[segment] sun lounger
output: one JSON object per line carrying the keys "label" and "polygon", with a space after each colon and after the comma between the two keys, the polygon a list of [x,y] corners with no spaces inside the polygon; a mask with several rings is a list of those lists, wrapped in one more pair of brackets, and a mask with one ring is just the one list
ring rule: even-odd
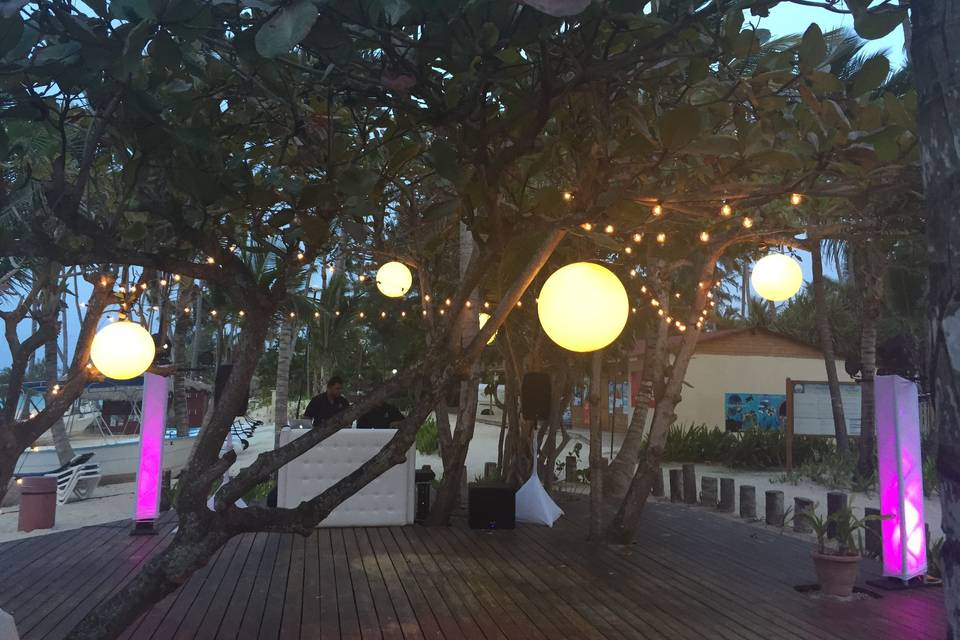
{"label": "sun lounger", "polygon": [[71,461],[54,470],[47,472],[19,474],[15,477],[31,477],[42,476],[53,477],[57,478],[58,496],[58,503],[63,504],[90,497],[100,482],[101,476],[100,464],[88,462],[93,457],[94,453],[86,453],[74,457]]}

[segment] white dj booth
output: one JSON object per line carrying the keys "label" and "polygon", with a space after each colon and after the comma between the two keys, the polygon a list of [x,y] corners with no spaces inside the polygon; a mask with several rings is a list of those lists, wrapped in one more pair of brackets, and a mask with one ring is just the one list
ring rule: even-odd
{"label": "white dj booth", "polygon": [[[315,497],[373,457],[397,432],[393,429],[345,429],[336,433],[280,469],[278,476],[277,506],[287,508],[294,508],[302,502]],[[405,463],[393,467],[338,506],[319,526],[325,527],[368,526],[385,526],[413,524],[415,508],[415,448],[411,447]],[[281,446],[306,433],[306,429],[283,428],[278,440]]]}

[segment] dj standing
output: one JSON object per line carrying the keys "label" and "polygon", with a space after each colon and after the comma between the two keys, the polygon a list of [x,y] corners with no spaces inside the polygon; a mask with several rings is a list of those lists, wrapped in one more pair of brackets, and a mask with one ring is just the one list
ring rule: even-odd
{"label": "dj standing", "polygon": [[314,427],[319,426],[326,420],[349,407],[350,403],[343,396],[343,380],[338,376],[333,376],[327,381],[326,391],[312,398],[308,404],[303,414],[304,418],[312,419]]}

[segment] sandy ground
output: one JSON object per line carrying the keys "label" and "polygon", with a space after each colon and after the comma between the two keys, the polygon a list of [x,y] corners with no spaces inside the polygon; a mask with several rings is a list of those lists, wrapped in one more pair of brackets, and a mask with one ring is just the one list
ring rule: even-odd
{"label": "sandy ground", "polygon": [[[0,511],[0,542],[125,519],[132,516],[135,483],[100,486],[92,499],[58,506],[54,529],[25,533],[17,531],[18,509],[14,507]],[[739,485],[746,484],[756,486],[758,511],[762,517],[764,505],[764,492],[771,489],[783,490],[786,506],[792,506],[794,497],[808,498],[818,504],[818,511],[825,512],[828,488],[807,481],[796,484],[779,482],[783,472],[733,470],[718,466],[697,465],[698,486],[703,475],[734,478],[737,486],[737,513],[739,509]],[[466,462],[469,481],[482,476],[484,462],[496,461],[500,426],[478,422],[468,452]],[[273,448],[274,436],[272,425],[263,425],[255,434],[248,449],[241,453],[232,472],[251,463],[260,452]],[[940,536],[941,513],[939,498],[925,500],[925,518],[935,538]],[[586,431],[571,431],[572,440],[566,451],[571,451],[577,443],[581,445],[579,466],[586,467],[589,454],[589,439]],[[880,507],[877,494],[850,493],[850,498],[856,511],[861,514],[864,507]],[[442,464],[438,455],[428,456],[417,454],[416,467],[429,463],[438,476],[442,474]],[[611,437],[608,432],[603,439],[603,453],[610,458]],[[671,463],[664,466],[663,472],[666,486],[669,468],[680,468],[680,463]],[[618,450],[622,438],[617,433],[612,440],[613,451]],[[565,451],[557,460],[564,460]]]}

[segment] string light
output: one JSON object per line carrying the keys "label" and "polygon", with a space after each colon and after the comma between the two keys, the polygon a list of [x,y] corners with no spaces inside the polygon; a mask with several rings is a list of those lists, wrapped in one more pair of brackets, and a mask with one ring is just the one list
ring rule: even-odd
{"label": "string light", "polygon": [[470,300],[467,300],[465,304],[465,305],[467,308],[471,308],[472,306],[472,304]]}
{"label": "string light", "polygon": [[244,310],[240,310],[238,314],[240,317],[244,317],[245,316],[245,312]]}
{"label": "string light", "polygon": [[611,224],[607,224],[604,229],[604,231],[608,234],[613,234],[615,229],[613,225]]}
{"label": "string light", "polygon": [[651,299],[651,302],[652,306],[657,307],[661,306],[658,300],[654,298],[655,299]]}
{"label": "string light", "polygon": [[439,311],[440,315],[445,315],[445,311],[442,307]]}
{"label": "string light", "polygon": [[210,315],[214,317],[218,316],[217,315],[217,311],[218,310],[214,309],[210,311]]}
{"label": "string light", "polygon": [[800,205],[802,202],[802,195],[798,193],[792,193],[790,197],[790,201],[791,205],[796,206]]}
{"label": "string light", "polygon": [[319,318],[321,314],[320,313],[319,311],[315,311],[314,313],[314,317],[317,318]]}
{"label": "string light", "polygon": [[631,269],[629,272],[630,277],[636,277],[637,273],[635,269]]}
{"label": "string light", "polygon": [[166,279],[161,279],[160,282],[160,286],[163,287],[167,286],[168,283]]}
{"label": "string light", "polygon": [[179,274],[175,274],[173,277],[174,281],[178,282],[181,280],[181,276]]}
{"label": "string light", "polygon": [[335,316],[339,317],[341,315],[339,310],[336,310],[335,312]]}
{"label": "string light", "polygon": [[726,217],[730,217],[733,213],[733,209],[731,205],[725,201],[724,201],[721,207],[720,212],[721,216]]}
{"label": "string light", "polygon": [[184,308],[184,314],[189,314],[191,311],[192,310],[188,307]]}
{"label": "string light", "polygon": [[664,316],[664,312],[662,308],[660,309],[658,309],[658,315],[662,317]]}
{"label": "string light", "polygon": [[290,312],[289,315],[290,318],[295,318],[295,312]]}
{"label": "string light", "polygon": [[629,255],[630,254],[632,254],[632,249],[630,246],[626,246],[628,247],[625,247],[624,252]]}
{"label": "string light", "polygon": [[216,262],[214,257],[210,256],[208,256],[206,260],[207,263],[212,265]]}
{"label": "string light", "polygon": [[574,194],[568,191],[564,191],[562,195],[563,200],[566,202],[570,202],[575,199],[574,198]]}
{"label": "string light", "polygon": [[484,306],[485,309],[489,309],[490,307],[490,303],[487,301],[485,301],[483,306]]}
{"label": "string light", "polygon": [[646,285],[642,285],[641,287],[641,291],[642,293],[646,293],[647,292],[647,288]]}
{"label": "string light", "polygon": [[742,221],[742,225],[743,227],[748,229],[753,227],[753,222],[752,218],[748,217],[744,217]]}
{"label": "string light", "polygon": [[302,252],[298,252],[297,254],[297,258],[298,260],[302,260],[305,258],[305,254]]}
{"label": "string light", "polygon": [[401,311],[400,315],[405,318],[406,317],[406,313],[405,311]]}
{"label": "string light", "polygon": [[661,203],[656,203],[652,209],[652,214],[657,217],[661,216],[663,213],[663,207]]}
{"label": "string light", "polygon": [[424,297],[424,301],[428,302],[431,300],[431,296],[429,294],[425,294]]}
{"label": "string light", "polygon": [[423,309],[422,314],[424,317],[427,315],[427,311],[425,310],[424,311]]}
{"label": "string light", "polygon": [[228,248],[230,252],[232,252],[236,251],[237,247],[237,245],[235,244],[230,244]]}
{"label": "string light", "polygon": [[380,316],[382,318],[386,318],[386,314],[387,315],[385,311],[381,311]]}
{"label": "string light", "polygon": [[516,306],[518,307],[522,307],[522,300],[518,300]]}
{"label": "string light", "polygon": [[366,277],[364,274],[360,274],[358,278],[358,281],[362,283],[365,281]]}
{"label": "string light", "polygon": [[664,244],[666,241],[666,234],[662,232],[659,232],[656,237],[656,241],[660,244]]}
{"label": "string light", "polygon": [[710,238],[709,232],[703,231],[699,234],[699,237],[700,241],[705,243],[709,242]]}
{"label": "string light", "polygon": [[146,283],[141,283],[140,287],[142,291],[143,290],[146,290],[148,286]]}
{"label": "string light", "polygon": [[581,226],[584,230],[589,232],[593,229],[593,225],[591,223],[587,222],[581,225]]}
{"label": "string light", "polygon": [[360,312],[359,313],[359,318],[363,319],[365,316],[364,312],[362,311]]}
{"label": "string light", "polygon": [[452,302],[450,298],[446,298],[443,303],[447,306],[449,306],[453,303]]}
{"label": "string light", "polygon": [[638,232],[633,234],[632,238],[634,243],[639,243],[641,242],[643,238],[643,234]]}
{"label": "string light", "polygon": [[105,278],[101,278],[100,283],[101,286],[104,287],[108,286],[108,280]]}

